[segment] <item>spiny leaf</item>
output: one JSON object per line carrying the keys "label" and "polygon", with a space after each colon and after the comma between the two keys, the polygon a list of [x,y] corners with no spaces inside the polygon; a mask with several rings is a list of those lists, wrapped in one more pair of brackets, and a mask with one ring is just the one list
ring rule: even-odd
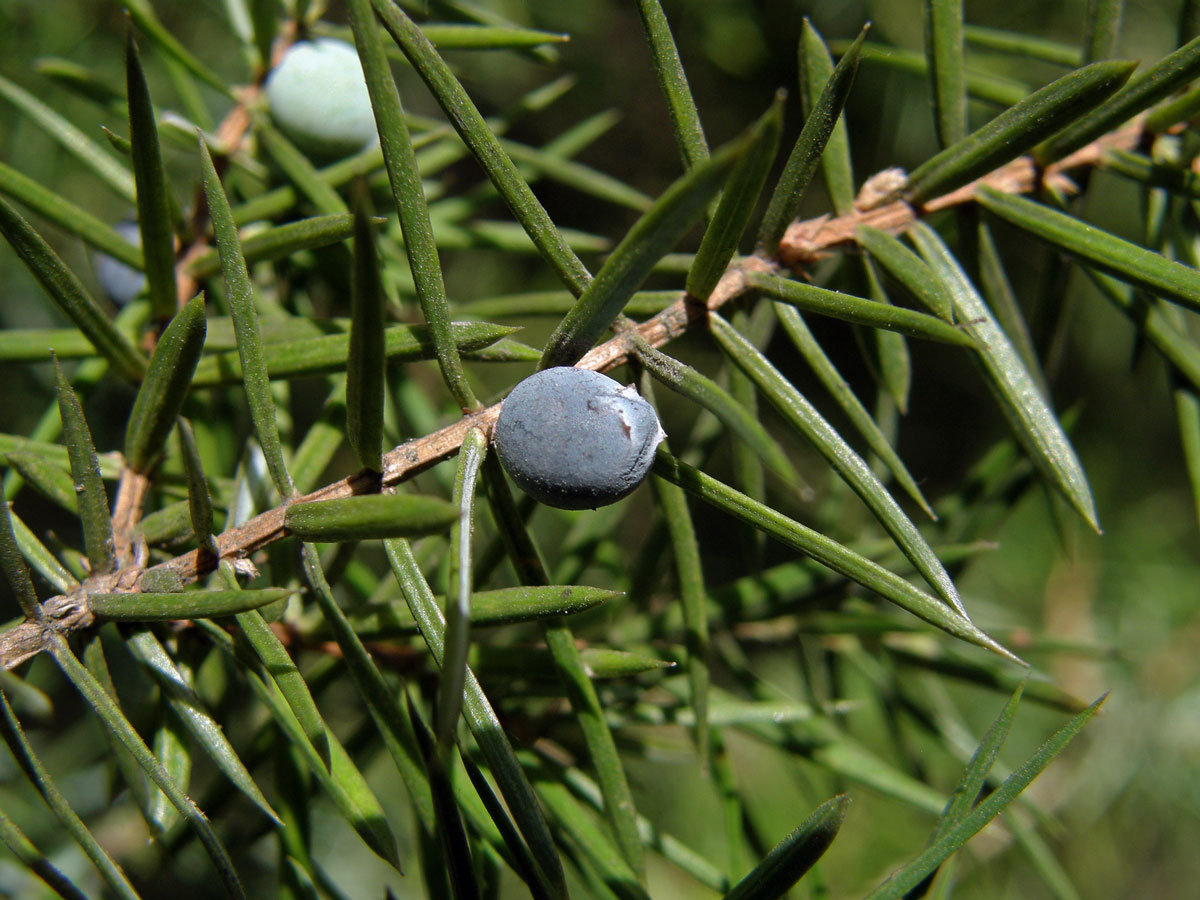
{"label": "spiny leaf", "polygon": [[137,190],[138,220],[151,308],[155,318],[163,322],[171,317],[177,306],[175,272],[174,234],[168,187],[160,153],[156,121],[148,87],[133,34],[130,30],[126,36],[126,72],[132,157]]}
{"label": "spiny leaf", "polygon": [[65,900],[89,900],[88,896],[81,890],[43,854],[37,848],[11,819],[0,809],[0,839],[10,850],[20,863],[26,867]]}
{"label": "spiny leaf", "polygon": [[384,392],[386,369],[385,340],[385,300],[374,241],[365,207],[367,193],[363,190],[355,217],[354,274],[352,289],[352,317],[347,364],[346,411],[346,436],[364,467],[377,472],[382,471]]}
{"label": "spiny leaf", "polygon": [[[350,335],[343,333],[320,337],[261,345],[261,360],[265,365],[269,378],[277,379],[325,374],[347,369],[350,352]],[[434,341],[427,326],[394,325],[384,331],[384,353],[389,362],[431,359],[435,353]],[[215,354],[200,359],[192,386],[209,386],[236,383],[244,379],[240,352]],[[481,350],[497,343],[506,336],[518,332],[520,328],[473,322],[452,323],[452,333],[463,352]]]}
{"label": "spiny leaf", "polygon": [[19,109],[127,202],[131,204],[135,202],[135,185],[133,176],[97,143],[56,111],[16,84],[0,75],[0,94]]}
{"label": "spiny leaf", "polygon": [[[218,556],[218,548],[213,536],[213,510],[207,482],[191,424],[186,419],[179,417],[176,428],[180,454],[187,483],[189,517],[194,537],[198,545],[206,549],[214,556]],[[145,518],[142,525],[145,532]]]}
{"label": "spiny leaf", "polygon": [[1077,68],[1084,64],[1083,55],[1079,48],[1036,35],[976,25],[966,24],[964,28],[964,39],[968,45],[1011,55],[1021,58],[1033,58],[1071,68]]}
{"label": "spiny leaf", "polygon": [[695,103],[667,18],[659,0],[638,0],[644,31],[651,50],[656,78],[667,104],[672,126],[672,132],[685,169],[690,169],[709,159],[708,147]]}
{"label": "spiny leaf", "polygon": [[[190,682],[188,676],[170,656],[152,632],[143,629],[136,631],[127,638],[126,645],[131,652],[157,680],[168,708],[233,785],[257,806],[277,827],[283,824],[262,793],[254,779],[223,732],[221,726],[207,709]],[[209,613],[199,612],[194,617],[206,617]],[[282,589],[266,589],[277,592]]]}
{"label": "spiny leaf", "polygon": [[859,226],[856,232],[856,239],[871,255],[919,301],[937,316],[949,323],[954,319],[951,299],[926,263],[915,253],[894,236],[886,232],[865,224]]}
{"label": "spiny leaf", "polygon": [[[709,223],[688,274],[686,284],[687,293],[698,300],[705,300],[711,294],[738,248],[738,244],[758,201],[777,152],[782,127],[783,95],[777,95],[774,103],[755,125],[751,133],[751,145],[732,171],[716,210]],[[632,304],[626,304],[627,312]]]}
{"label": "spiny leaf", "polygon": [[655,349],[639,338],[633,347],[638,359],[654,377],[673,391],[688,398],[714,415],[752,449],[761,459],[790,485],[797,486],[802,483],[802,478],[780,446],[760,422],[736,402],[728,392],[703,374]]}
{"label": "spiny leaf", "polygon": [[304,543],[301,547],[301,563],[312,594],[343,655],[352,679],[372,718],[387,750],[402,777],[423,826],[431,831],[435,828],[433,802],[428,774],[422,762],[414,731],[414,723],[407,706],[399,702],[394,688],[384,677],[335,599],[313,544]]}
{"label": "spiny leaf", "polygon": [[527,585],[479,592],[473,594],[473,621],[477,624],[501,624],[542,618],[551,615],[568,615],[588,609],[622,596],[622,592],[580,585]]}
{"label": "spiny leaf", "polygon": [[72,514],[78,515],[78,495],[70,473],[39,454],[27,451],[19,451],[7,454],[6,458],[9,464],[36,490]]}
{"label": "spiny leaf", "polygon": [[1088,0],[1087,5],[1085,38],[1084,39],[1084,60],[1090,62],[1111,57],[1115,51],[1120,29],[1124,0]]}
{"label": "spiny leaf", "polygon": [[[132,142],[128,139],[112,131],[105,126],[101,126],[102,132],[112,148],[125,157],[132,158]],[[128,106],[126,102],[125,107],[126,114],[128,114]]]}
{"label": "spiny leaf", "polygon": [[[636,872],[641,873],[644,867],[643,851],[637,834],[636,811],[629,784],[599,698],[569,625],[563,618],[543,622],[542,634],[553,659],[598,777],[604,799],[604,811],[625,863]],[[489,457],[487,485],[493,515],[519,578],[526,583],[546,584],[549,578],[538,548],[512,496],[495,456]]]}
{"label": "spiny leaf", "polygon": [[925,45],[932,85],[936,129],[940,145],[947,147],[964,139],[967,134],[967,101],[965,85],[963,34],[963,0],[928,0],[923,4],[925,11]]}
{"label": "spiny leaf", "polygon": [[1074,737],[1098,710],[1104,697],[1074,718],[1041,746],[1030,758],[985,799],[980,802],[952,828],[935,841],[927,850],[869,895],[868,900],[898,900],[914,887],[1012,803]]}
{"label": "spiny leaf", "polygon": [[[761,723],[781,724],[811,721],[820,717],[818,712],[809,704],[790,702],[752,701],[735,701],[728,699],[718,699],[711,709],[711,723],[720,726],[734,726]],[[647,723],[687,725],[694,723],[694,715],[689,709],[677,706],[663,707],[647,705],[637,711],[636,719]]]}
{"label": "spiny leaf", "polygon": [[1009,733],[1025,684],[1022,680],[999,715],[986,732],[964,770],[930,839],[929,844],[935,843],[963,819],[975,804],[993,764]]}
{"label": "spiny leaf", "polygon": [[488,438],[482,430],[473,427],[467,434],[460,448],[454,484],[453,503],[459,513],[451,528],[445,615],[445,651],[439,685],[436,725],[437,745],[444,760],[447,756],[456,732],[466,675],[468,650],[470,646],[471,604],[473,589],[472,532],[476,487],[479,471],[487,451]]}
{"label": "spiny leaf", "polygon": [[800,392],[778,372],[766,357],[718,315],[711,314],[710,330],[732,360],[752,378],[764,394],[788,421],[806,437],[863,501],[937,593],[965,618],[956,588],[936,555],[908,517],[862,459],[829,424]]}
{"label": "spiny leaf", "polygon": [[977,196],[978,202],[989,211],[1019,228],[1094,267],[1119,279],[1195,311],[1200,311],[1200,274],[1194,269],[1072,217],[1030,200],[982,187]]}
{"label": "spiny leaf", "polygon": [[1131,80],[1105,103],[1080,119],[1037,149],[1034,154],[1039,164],[1045,165],[1064,157],[1120,125],[1138,113],[1166,97],[1200,73],[1200,36],[1161,60],[1136,78]]}
{"label": "spiny leaf", "polygon": [[559,824],[559,832],[572,835],[576,845],[588,863],[594,868],[602,883],[614,896],[627,900],[650,900],[649,895],[639,881],[638,876],[623,857],[607,832],[600,828],[595,821],[559,781],[544,778],[537,781],[538,794]]}
{"label": "spiny leaf", "polygon": [[629,299],[650,273],[655,263],[671,250],[716,194],[732,166],[751,147],[749,135],[723,148],[708,160],[690,170],[667,189],[650,210],[638,220],[608,259],[595,278],[548,339],[540,368],[570,365],[582,357],[619,314]]}
{"label": "spiny leaf", "polygon": [[436,497],[390,494],[378,494],[291,504],[283,515],[285,528],[305,541],[345,541],[416,536],[446,530],[458,517],[458,510],[454,505]]}
{"label": "spiny leaf", "polygon": [[773,257],[788,226],[797,215],[805,192],[846,101],[856,73],[861,49],[867,33],[866,27],[845,51],[808,115],[773,193],[759,230],[756,243],[763,253]]}
{"label": "spiny leaf", "polygon": [[701,553],[684,491],[676,485],[656,477],[652,483],[657,504],[667,524],[686,631],[687,668],[690,706],[694,714],[694,737],[699,758],[707,761],[709,757],[709,720],[708,601],[704,578]]}
{"label": "spiny leaf", "polygon": [[[967,93],[970,97],[1006,108],[1020,102],[1030,91],[1026,85],[1010,79],[985,73],[967,71],[966,76]],[[928,71],[928,61],[923,53],[903,49],[896,47],[865,42],[862,47],[862,58],[864,62],[881,64],[893,70],[906,72],[926,78]],[[847,46],[846,42],[833,41],[830,46],[835,54]]]}
{"label": "spiny leaf", "polygon": [[[854,180],[847,127],[844,115],[839,114],[821,157],[821,164],[827,189],[835,211],[841,216],[852,212],[855,196]],[[802,22],[800,45],[800,77],[803,106],[806,115],[816,108],[824,86],[830,79],[835,68],[831,54],[822,37],[806,16]]]}
{"label": "spiny leaf", "polygon": [[276,489],[283,498],[291,497],[294,489],[283,458],[276,417],[258,326],[252,286],[225,190],[217,173],[205,142],[201,138],[200,149],[205,195],[210,209],[236,334],[243,381],[254,427]]}
{"label": "spiny leaf", "polygon": [[382,36],[376,27],[369,0],[350,0],[349,7],[351,22],[368,87],[392,192],[404,237],[404,244],[422,312],[432,334],[442,376],[451,394],[464,411],[479,405],[467,380],[451,331],[448,304],[440,261],[413,147],[391,70],[385,56]]}
{"label": "spiny leaf", "polygon": [[510,338],[501,338],[488,346],[477,350],[470,350],[464,351],[464,357],[468,359],[489,362],[503,362],[536,363],[541,359],[541,351],[533,347]]}
{"label": "spiny leaf", "polygon": [[[565,43],[570,40],[570,34],[523,27],[501,20],[500,16],[483,12],[483,7],[464,8],[458,14],[480,20],[476,22],[421,22],[420,30],[436,48],[455,50],[531,50],[549,44]],[[334,35],[350,40],[352,36],[351,28],[319,22],[315,28],[319,33]],[[403,60],[403,54],[396,48],[389,48],[389,58]],[[552,57],[530,54],[548,62]]]}
{"label": "spiny leaf", "polygon": [[1136,67],[1136,62],[1104,60],[1074,71],[1047,85],[998,115],[981,128],[951,145],[924,163],[910,174],[906,194],[910,203],[919,204],[931,198],[951,191],[1015,158],[1084,113],[1094,108],[1124,84]]}
{"label": "spiny leaf", "polygon": [[224,80],[215,74],[189,51],[161,24],[148,0],[123,0],[123,5],[138,28],[171,59],[214,89],[231,100],[235,99],[231,90]]}
{"label": "spiny leaf", "polygon": [[1016,662],[1017,658],[944,603],[895,574],[823,535],[810,529],[751,499],[694,468],[660,451],[657,457],[653,471],[711,504],[855,581],[946,632],[993,651]]}
{"label": "spiny leaf", "polygon": [[[353,217],[347,213],[306,218],[258,231],[245,239],[241,247],[246,264],[285,257],[303,250],[333,245],[353,235]],[[212,277],[222,271],[219,249],[209,249],[189,259],[185,267],[187,273],[201,280]]]}
{"label": "spiny leaf", "polygon": [[44,617],[35,592],[29,570],[22,556],[14,531],[8,503],[0,496],[0,567],[26,618],[31,621],[39,621]]}
{"label": "spiny leaf", "polygon": [[1092,494],[1085,475],[1072,447],[1061,426],[1017,352],[944,244],[931,228],[920,222],[910,231],[918,247],[951,294],[957,319],[977,342],[979,358],[990,386],[1017,436],[1047,480],[1059,490],[1092,528],[1099,530]]}
{"label": "spiny leaf", "polygon": [[193,827],[213,862],[229,896],[237,898],[245,898],[245,894],[223,844],[204,815],[171,778],[155,758],[112,698],[73,654],[62,637],[56,635],[50,639],[50,652],[65,676],[71,681],[105,728],[113,734],[137,761],[141,768],[167,796],[176,808]]}
{"label": "spiny leaf", "polygon": [[133,382],[139,381],[146,367],[146,360],[125,335],[118,330],[94,301],[77,278],[39,234],[4,200],[0,198],[0,230],[61,312],[74,323],[85,336],[122,376]]}
{"label": "spiny leaf", "polygon": [[849,804],[849,797],[843,794],[830,799],[820,806],[802,823],[770,852],[766,858],[725,896],[725,900],[776,900],[784,895],[817,861],[826,851],[839,831]]}
{"label": "spiny leaf", "polygon": [[269,122],[264,115],[256,120],[254,132],[266,151],[279,167],[287,178],[311,204],[318,213],[325,215],[346,215],[349,211],[345,202],[333,187],[323,180],[311,162],[294,144]]}
{"label": "spiny leaf", "polygon": [[[650,672],[658,672],[676,667],[675,661],[634,652],[618,650],[606,647],[592,646],[580,650],[580,659],[592,679],[627,678]],[[481,656],[486,659],[489,650],[483,649]],[[702,654],[697,661],[702,661]]]}
{"label": "spiny leaf", "polygon": [[194,372],[202,351],[206,333],[204,297],[200,294],[180,309],[160,337],[132,408],[126,430],[125,454],[127,463],[135,472],[147,473],[159,455],[187,395]]}
{"label": "spiny leaf", "polygon": [[747,284],[754,289],[803,311],[827,315],[858,324],[911,336],[969,347],[974,346],[971,337],[959,327],[925,314],[893,305],[867,299],[766,273],[751,272],[746,275]]}
{"label": "spiny leaf", "polygon": [[162,593],[148,592],[93,593],[88,595],[92,610],[98,617],[115,620],[152,621],[161,620],[165,621],[226,616],[257,608],[287,598],[296,592],[285,588],[265,588],[253,590],[209,590]]}
{"label": "spiny leaf", "polygon": [[[464,688],[463,712],[464,717],[489,765],[515,821],[529,847],[535,861],[555,896],[566,897],[562,867],[540,804],[490,704],[472,672],[468,668]],[[393,539],[383,542],[393,572],[404,594],[410,610],[435,661],[440,665],[444,657],[444,619],[406,541]]]}
{"label": "spiny leaf", "polygon": [[69,454],[72,478],[79,495],[80,517],[88,560],[93,573],[107,573],[115,570],[117,561],[114,554],[113,536],[108,502],[90,432],[77,396],[66,379],[61,367],[55,359],[56,388],[65,441]]}
{"label": "spiny leaf", "polygon": [[576,297],[583,292],[590,280],[590,274],[570,248],[510,159],[499,146],[497,139],[449,67],[419,28],[390,0],[371,0],[375,11],[395,41],[400,46],[459,134],[541,254]]}
{"label": "spiny leaf", "polygon": [[776,303],[775,311],[788,334],[815,373],[865,440],[873,453],[882,461],[897,481],[931,518],[936,517],[911,474],[874,419],[860,401],[814,337],[800,314],[794,307]]}

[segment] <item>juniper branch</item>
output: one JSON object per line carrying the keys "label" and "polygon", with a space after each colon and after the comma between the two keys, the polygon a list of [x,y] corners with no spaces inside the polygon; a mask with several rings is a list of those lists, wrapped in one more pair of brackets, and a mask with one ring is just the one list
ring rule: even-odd
{"label": "juniper branch", "polygon": [[[822,216],[790,225],[774,259],[753,255],[733,261],[703,305],[680,290],[678,299],[645,322],[619,331],[609,340],[589,351],[577,365],[604,372],[627,362],[638,339],[656,348],[666,345],[695,327],[705,327],[709,310],[717,310],[748,292],[748,272],[774,273],[786,269],[800,270],[836,249],[854,244],[856,230],[863,224],[900,234],[926,214],[973,202],[978,185],[985,184],[1007,193],[1025,194],[1046,185],[1067,194],[1075,190],[1068,172],[1098,166],[1107,150],[1136,148],[1144,137],[1142,116],[1125,127],[1102,137],[1050,166],[1040,170],[1031,156],[1023,156],[961,188],[916,206],[877,192],[878,177],[869,180],[853,211],[841,216]],[[49,646],[54,636],[90,626],[94,620],[86,601],[89,591],[110,590],[115,579],[120,589],[138,593],[149,583],[192,584],[215,569],[220,560],[246,560],[252,553],[289,536],[283,520],[290,503],[332,499],[372,493],[396,485],[456,454],[470,429],[479,428],[489,435],[502,407],[498,404],[469,414],[439,430],[399,445],[383,456],[383,474],[362,471],[281,504],[218,536],[219,558],[200,548],[146,569],[128,567],[106,579],[102,588],[89,579],[77,592],[47,600],[44,608],[55,611],[48,623],[25,622],[0,635],[0,665],[9,670]],[[130,512],[123,510],[122,528],[130,528]],[[230,133],[237,133],[236,123],[229,123]]]}

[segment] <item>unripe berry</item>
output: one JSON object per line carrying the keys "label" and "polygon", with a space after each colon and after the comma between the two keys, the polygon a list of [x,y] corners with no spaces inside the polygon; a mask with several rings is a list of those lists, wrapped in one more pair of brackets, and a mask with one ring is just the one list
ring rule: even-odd
{"label": "unripe berry", "polygon": [[302,150],[322,160],[338,159],[360,151],[377,140],[376,125],[360,60],[354,47],[343,41],[327,38],[293,44],[267,79],[265,90],[272,117],[281,130]]}
{"label": "unripe berry", "polygon": [[543,503],[565,509],[595,508],[615,502],[633,491],[650,470],[657,446],[665,437],[654,408],[631,387],[624,387],[604,374],[580,368],[559,367],[543,370],[520,382],[505,399],[494,430],[494,444],[503,468],[526,493]]}
{"label": "unripe berry", "polygon": [[[143,291],[146,283],[145,274],[105,254],[96,254],[93,259],[93,268],[98,282],[113,303],[122,308]],[[141,240],[139,227],[136,221],[125,220],[114,226],[114,230],[131,243],[140,246]]]}

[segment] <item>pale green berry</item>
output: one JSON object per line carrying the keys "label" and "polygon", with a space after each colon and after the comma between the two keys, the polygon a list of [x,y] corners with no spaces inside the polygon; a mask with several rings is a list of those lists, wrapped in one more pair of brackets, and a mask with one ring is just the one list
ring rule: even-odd
{"label": "pale green berry", "polygon": [[267,79],[265,90],[272,117],[281,130],[301,149],[319,159],[337,159],[357,152],[377,141],[376,125],[360,60],[354,47],[343,41],[327,38],[293,44]]}

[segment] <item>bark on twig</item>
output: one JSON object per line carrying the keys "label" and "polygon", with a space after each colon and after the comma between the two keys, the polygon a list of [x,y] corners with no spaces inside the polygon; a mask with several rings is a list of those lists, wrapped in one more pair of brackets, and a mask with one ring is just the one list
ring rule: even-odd
{"label": "bark on twig", "polygon": [[146,475],[125,467],[122,470],[111,518],[114,543],[114,550],[118,566],[125,568],[133,566],[137,560],[144,559],[144,554],[140,553],[135,545],[140,541],[138,530],[145,498],[150,488],[150,481]]}

